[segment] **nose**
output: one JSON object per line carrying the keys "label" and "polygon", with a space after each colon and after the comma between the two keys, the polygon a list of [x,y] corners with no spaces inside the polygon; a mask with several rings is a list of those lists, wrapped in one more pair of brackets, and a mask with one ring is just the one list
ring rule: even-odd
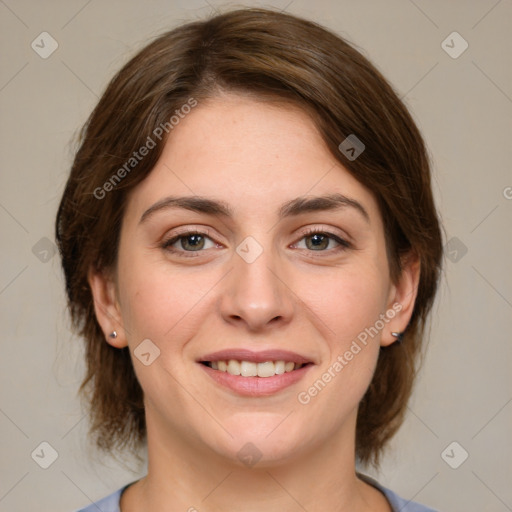
{"label": "nose", "polygon": [[225,321],[239,327],[242,326],[249,331],[254,332],[263,331],[286,325],[291,321],[294,310],[293,293],[286,281],[285,273],[277,264],[270,250],[266,250],[254,261],[248,262],[237,254],[233,255],[234,268],[225,279],[220,302],[221,314]]}

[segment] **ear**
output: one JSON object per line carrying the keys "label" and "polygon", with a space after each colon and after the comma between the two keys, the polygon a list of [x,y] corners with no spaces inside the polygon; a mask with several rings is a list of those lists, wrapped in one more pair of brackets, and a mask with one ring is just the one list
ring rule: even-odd
{"label": "ear", "polygon": [[[106,272],[93,269],[90,269],[88,273],[88,280],[94,300],[94,306],[96,317],[103,331],[106,341],[111,345],[117,348],[122,348],[127,346],[125,331],[123,325],[120,307],[117,298],[116,288],[113,276]],[[115,338],[110,335],[115,331],[117,335]]]}
{"label": "ear", "polygon": [[398,339],[390,333],[403,333],[409,323],[413,312],[416,299],[420,275],[420,262],[416,252],[412,251],[401,259],[402,270],[397,282],[391,286],[386,314],[390,320],[386,325],[381,338],[381,346],[389,346]]}

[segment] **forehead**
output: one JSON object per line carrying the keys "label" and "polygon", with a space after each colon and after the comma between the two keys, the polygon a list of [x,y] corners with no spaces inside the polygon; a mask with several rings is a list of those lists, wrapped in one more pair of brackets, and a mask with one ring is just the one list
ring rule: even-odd
{"label": "forehead", "polygon": [[310,117],[302,110],[287,104],[270,103],[245,96],[229,94],[200,103],[173,128],[160,158],[152,172],[132,193],[129,204],[129,210],[141,215],[144,210],[167,196],[194,195],[217,198],[232,205],[235,215],[262,215],[276,211],[285,202],[298,197],[324,195],[339,193],[363,203],[370,217],[378,216],[378,209],[372,193],[354,178],[330,152]]}

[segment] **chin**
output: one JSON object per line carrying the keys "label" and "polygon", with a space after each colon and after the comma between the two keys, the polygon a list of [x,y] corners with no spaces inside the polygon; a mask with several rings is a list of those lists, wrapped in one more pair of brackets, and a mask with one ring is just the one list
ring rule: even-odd
{"label": "chin", "polygon": [[279,425],[282,417],[278,420],[257,422],[257,421],[238,423],[236,426],[232,424],[227,430],[232,434],[234,438],[223,436],[223,442],[217,441],[210,446],[216,453],[241,467],[256,467],[260,469],[267,467],[274,467],[290,461],[299,456],[305,447],[305,433],[297,431],[290,430],[291,425]]}

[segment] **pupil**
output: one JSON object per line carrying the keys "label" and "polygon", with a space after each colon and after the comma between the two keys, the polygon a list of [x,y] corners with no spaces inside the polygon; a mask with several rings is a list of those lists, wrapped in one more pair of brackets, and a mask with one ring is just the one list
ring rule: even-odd
{"label": "pupil", "polygon": [[192,235],[188,235],[184,241],[185,241],[185,245],[184,248],[186,248],[185,246],[189,246],[191,248],[201,248],[203,244],[204,246],[204,241],[202,235],[194,234]]}
{"label": "pupil", "polygon": [[328,245],[328,239],[325,235],[321,234],[315,234],[310,237],[311,245],[316,248],[325,248],[326,246],[326,240]]}

